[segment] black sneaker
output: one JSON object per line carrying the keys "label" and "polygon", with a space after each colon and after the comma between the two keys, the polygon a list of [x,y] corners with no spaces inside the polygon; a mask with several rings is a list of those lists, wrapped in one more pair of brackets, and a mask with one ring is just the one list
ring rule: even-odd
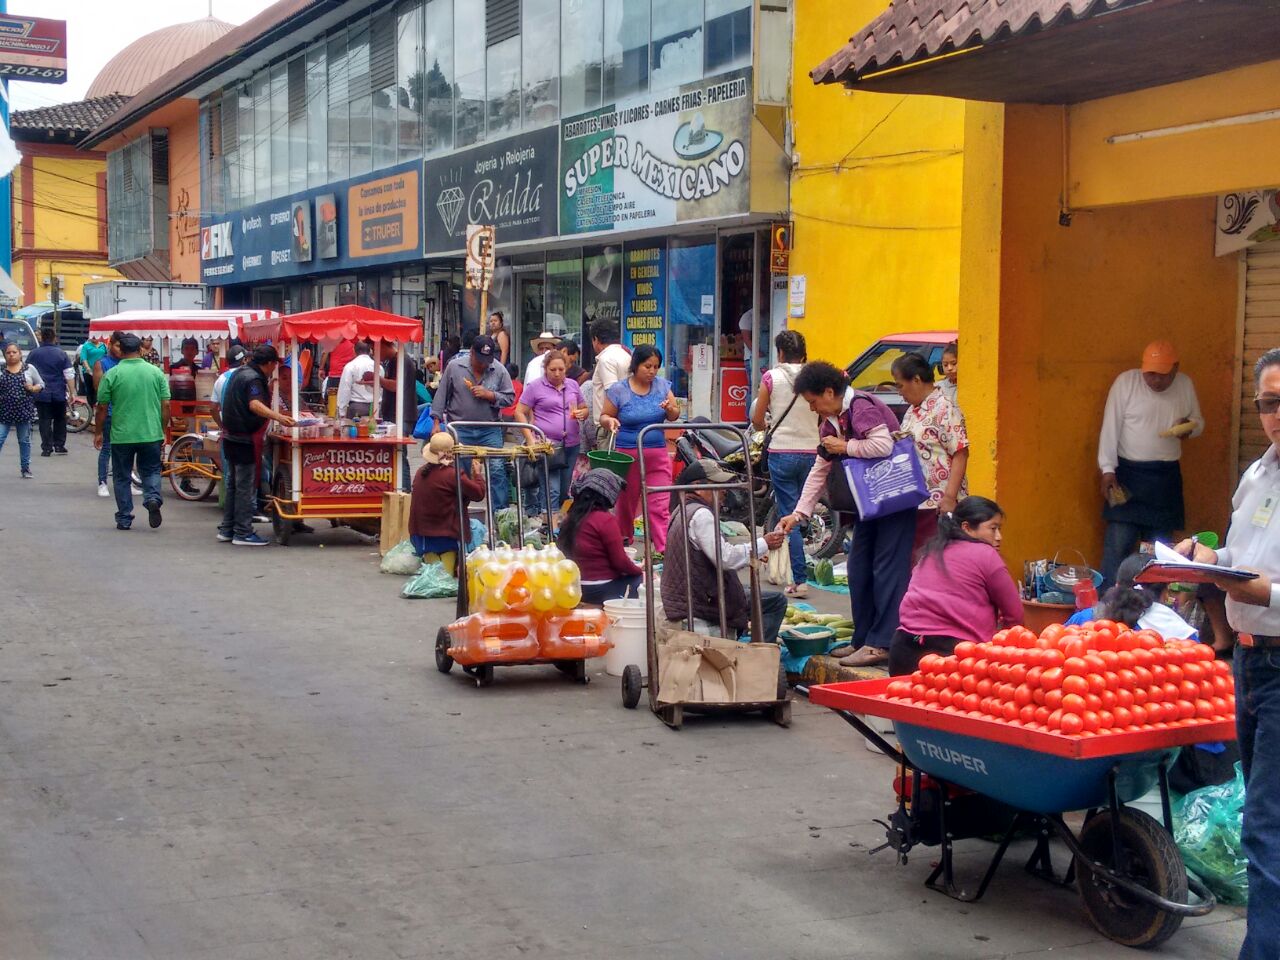
{"label": "black sneaker", "polygon": [[116,526],[116,530],[127,531],[131,529],[131,525],[129,524],[117,522]]}
{"label": "black sneaker", "polygon": [[27,469],[21,470],[21,475],[22,479],[33,479],[34,476],[31,470]]}
{"label": "black sneaker", "polygon": [[148,522],[150,527],[154,529],[160,527],[162,523],[161,508],[161,504],[153,502],[148,504],[143,504],[148,513]]}
{"label": "black sneaker", "polygon": [[64,447],[54,449],[53,454],[61,456],[68,455],[68,450]]}
{"label": "black sneaker", "polygon": [[52,451],[41,451],[40,456],[43,458],[47,458],[52,456]]}

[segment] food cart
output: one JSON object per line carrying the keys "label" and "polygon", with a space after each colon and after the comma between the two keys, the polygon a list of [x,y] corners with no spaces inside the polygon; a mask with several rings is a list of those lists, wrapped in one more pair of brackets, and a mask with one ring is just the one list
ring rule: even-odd
{"label": "food cart", "polygon": [[[163,475],[168,478],[175,495],[184,500],[196,501],[212,497],[221,476],[221,462],[216,440],[208,432],[213,428],[212,403],[208,396],[213,384],[201,391],[201,377],[196,377],[194,397],[170,399],[170,420],[166,427]],[[106,340],[114,333],[128,333],[160,341],[163,369],[169,373],[172,342],[193,338],[202,350],[214,343],[220,355],[220,361],[225,360],[225,345],[233,338],[241,336],[243,325],[252,320],[265,321],[277,316],[272,310],[133,310],[90,320],[89,339]],[[219,371],[210,370],[207,377],[214,379]]]}
{"label": "food cart", "polygon": [[[327,520],[334,526],[345,525],[367,532],[376,532],[383,512],[383,494],[402,489],[403,448],[417,444],[410,434],[413,424],[403,424],[403,403],[397,403],[394,422],[374,425],[372,417],[359,421],[346,421],[303,410],[297,376],[290,376],[289,408],[298,425],[289,429],[272,426],[268,433],[275,466],[270,502],[275,537],[283,545],[290,543],[296,523],[310,519]],[[312,342],[327,350],[347,339],[365,339],[373,342],[375,367],[381,369],[382,344],[420,342],[423,334],[421,321],[355,305],[344,305],[291,315],[251,320],[243,326],[243,338],[254,343],[271,342],[280,350],[287,344],[291,371],[299,368],[299,343]],[[374,376],[373,411],[379,409],[382,391],[379,377]],[[403,385],[405,374],[404,353],[397,356],[396,382]],[[281,390],[273,391],[273,409],[280,409]]]}

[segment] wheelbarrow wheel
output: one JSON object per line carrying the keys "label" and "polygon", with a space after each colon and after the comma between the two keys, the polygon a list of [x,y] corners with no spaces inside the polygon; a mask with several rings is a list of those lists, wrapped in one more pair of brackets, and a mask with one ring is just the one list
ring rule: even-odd
{"label": "wheelbarrow wheel", "polygon": [[[1109,809],[1088,819],[1080,833],[1080,845],[1092,863],[1117,872],[1163,898],[1179,903],[1187,903],[1188,887],[1185,867],[1173,839],[1159,822],[1139,810],[1123,809],[1117,827]],[[1140,900],[1108,881],[1104,873],[1092,871],[1087,864],[1078,864],[1078,885],[1087,915],[1099,932],[1124,946],[1150,948],[1163,943],[1180,927],[1183,918]],[[1121,871],[1115,863],[1113,832],[1119,829],[1119,845],[1125,862]]]}
{"label": "wheelbarrow wheel", "polygon": [[435,649],[435,661],[437,668],[441,673],[448,674],[454,665],[454,661],[448,654],[450,639],[446,628],[440,627],[437,634]]}
{"label": "wheelbarrow wheel", "polygon": [[474,677],[477,688],[487,687],[492,684],[494,677],[494,667],[491,663],[475,666]]}
{"label": "wheelbarrow wheel", "polygon": [[621,679],[622,699],[624,707],[628,709],[635,709],[641,698],[643,686],[643,679],[639,666],[634,664],[625,665]]}

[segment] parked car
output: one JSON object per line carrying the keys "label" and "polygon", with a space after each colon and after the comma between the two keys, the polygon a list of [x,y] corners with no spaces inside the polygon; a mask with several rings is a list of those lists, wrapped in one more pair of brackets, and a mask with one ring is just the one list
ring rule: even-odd
{"label": "parked car", "polygon": [[24,361],[30,352],[35,349],[38,344],[33,328],[24,320],[16,318],[0,318],[0,343],[16,342],[20,348]]}
{"label": "parked car", "polygon": [[846,368],[853,387],[874,394],[894,411],[900,421],[908,405],[899,396],[891,371],[893,362],[907,353],[920,353],[935,370],[935,377],[940,379],[942,354],[945,347],[957,339],[957,331],[927,331],[891,335],[880,338]]}

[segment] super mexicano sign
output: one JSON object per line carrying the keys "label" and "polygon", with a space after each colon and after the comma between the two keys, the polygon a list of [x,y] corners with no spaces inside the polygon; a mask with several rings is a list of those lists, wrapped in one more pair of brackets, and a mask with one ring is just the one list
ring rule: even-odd
{"label": "super mexicano sign", "polygon": [[751,92],[750,71],[744,70],[652,97],[566,120],[562,125],[560,227],[563,235],[667,225],[746,212],[749,203],[748,162]]}

